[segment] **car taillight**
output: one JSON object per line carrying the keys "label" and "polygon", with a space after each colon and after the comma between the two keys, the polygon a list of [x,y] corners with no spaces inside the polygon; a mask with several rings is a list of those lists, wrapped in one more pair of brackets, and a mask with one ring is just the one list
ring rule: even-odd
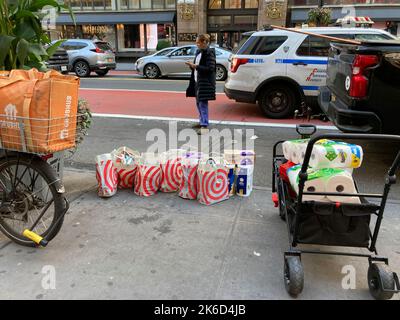
{"label": "car taillight", "polygon": [[243,58],[234,58],[232,59],[231,68],[231,72],[234,73],[238,70],[239,66],[245,64],[249,61],[249,59]]}
{"label": "car taillight", "polygon": [[101,49],[97,47],[95,49],[91,49],[91,51],[98,53],[104,53],[106,52]]}
{"label": "car taillight", "polygon": [[379,57],[375,55],[356,55],[352,67],[352,75],[350,84],[349,95],[355,98],[361,98],[366,97],[368,88],[368,74],[366,69],[376,66],[379,62]]}

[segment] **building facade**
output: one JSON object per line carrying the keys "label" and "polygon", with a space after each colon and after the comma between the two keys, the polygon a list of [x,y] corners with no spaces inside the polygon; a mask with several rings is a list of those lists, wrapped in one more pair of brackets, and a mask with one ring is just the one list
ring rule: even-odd
{"label": "building facade", "polygon": [[312,8],[320,6],[332,8],[332,22],[347,15],[369,17],[375,22],[374,27],[388,30],[394,34],[400,34],[400,0],[222,0],[64,0],[66,4],[70,5],[75,15],[75,25],[68,13],[64,12],[57,17],[57,37],[66,38],[96,38],[109,42],[119,57],[137,57],[156,50],[158,42],[163,39],[169,41],[174,45],[180,45],[194,42],[197,35],[203,33],[210,33],[213,42],[231,49],[238,45],[244,32],[257,30],[268,24],[287,26],[296,26],[306,22],[308,11]]}

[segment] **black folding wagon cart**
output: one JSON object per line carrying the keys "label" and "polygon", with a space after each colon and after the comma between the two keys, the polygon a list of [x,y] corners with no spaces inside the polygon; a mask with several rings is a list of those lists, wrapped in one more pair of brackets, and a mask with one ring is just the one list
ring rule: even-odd
{"label": "black folding wagon cart", "polygon": [[[273,152],[272,198],[279,210],[280,217],[286,221],[289,239],[289,249],[284,254],[284,279],[285,287],[290,295],[297,296],[302,292],[304,283],[304,272],[301,260],[301,254],[335,255],[367,258],[369,263],[368,274],[368,284],[371,295],[377,299],[390,299],[394,294],[399,292],[400,286],[397,274],[389,269],[388,258],[379,256],[376,246],[385,207],[391,186],[396,183],[396,171],[400,164],[400,151],[386,174],[383,194],[360,193],[356,183],[357,194],[333,192],[307,192],[304,187],[308,177],[307,171],[313,147],[316,142],[322,139],[338,140],[355,140],[400,141],[400,136],[388,135],[360,134],[331,134],[313,135],[316,130],[315,126],[309,125],[301,125],[297,127],[297,131],[304,138],[310,138],[305,152],[305,156],[300,170],[298,182],[299,189],[296,195],[287,180],[281,178],[280,167],[287,162],[283,155],[278,154],[278,147],[285,141],[279,141],[274,145]],[[360,203],[352,203],[309,201],[302,199],[306,195],[352,197],[360,198]],[[300,249],[297,245],[315,245],[341,247],[363,248],[367,252],[361,253],[334,251],[312,250]],[[375,223],[371,218],[376,215]],[[310,129],[308,135],[304,132]]]}

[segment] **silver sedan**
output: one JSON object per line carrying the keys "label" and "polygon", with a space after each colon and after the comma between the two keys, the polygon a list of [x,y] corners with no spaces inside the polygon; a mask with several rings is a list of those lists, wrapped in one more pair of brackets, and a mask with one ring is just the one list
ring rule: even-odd
{"label": "silver sedan", "polygon": [[[163,76],[177,76],[190,77],[191,72],[189,67],[184,63],[188,61],[193,62],[197,48],[195,45],[187,45],[189,46],[174,47],[166,48],[151,55],[140,58],[136,61],[136,70],[142,75],[148,78],[153,79]],[[231,52],[215,46],[216,56],[216,80],[224,81],[227,77],[229,66],[229,59]]]}

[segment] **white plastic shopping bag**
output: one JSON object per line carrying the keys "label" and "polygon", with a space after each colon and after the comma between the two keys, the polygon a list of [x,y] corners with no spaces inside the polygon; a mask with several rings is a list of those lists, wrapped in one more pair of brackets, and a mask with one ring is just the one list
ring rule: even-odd
{"label": "white plastic shopping bag", "polygon": [[133,188],[134,184],[134,180],[136,176],[138,165],[140,157],[140,153],[131,149],[127,147],[120,147],[111,153],[114,165],[117,171],[119,179],[118,187],[122,189],[127,188]]}
{"label": "white plastic shopping bag", "polygon": [[225,200],[229,198],[229,192],[228,179],[229,169],[223,157],[212,157],[200,160],[198,168],[198,198],[199,202],[203,204],[208,205],[214,204]]}
{"label": "white plastic shopping bag", "polygon": [[161,177],[162,173],[159,159],[157,155],[153,153],[143,153],[141,156],[138,167],[135,179],[134,187],[134,191],[136,195],[143,196],[147,197],[155,194],[159,190],[161,181]]}
{"label": "white plastic shopping bag", "polygon": [[96,157],[96,176],[98,183],[98,195],[101,197],[109,197],[113,196],[117,192],[118,180],[118,176],[116,170],[113,163],[111,154],[103,154]]}

